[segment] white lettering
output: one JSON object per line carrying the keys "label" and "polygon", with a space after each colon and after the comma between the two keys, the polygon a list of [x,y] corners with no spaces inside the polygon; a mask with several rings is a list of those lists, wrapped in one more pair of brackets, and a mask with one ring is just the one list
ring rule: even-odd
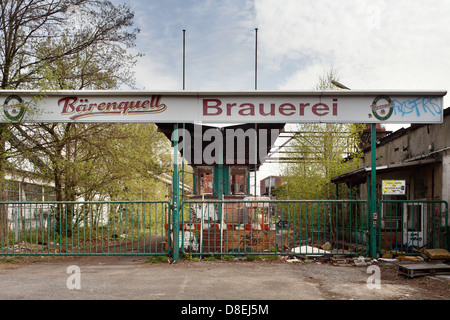
{"label": "white lettering", "polygon": [[367,273],[373,273],[367,280],[367,288],[371,290],[374,289],[381,289],[381,271],[379,267],[377,266],[372,266],[374,265],[367,267]]}
{"label": "white lettering", "polygon": [[80,269],[79,267],[75,265],[70,265],[67,269],[66,273],[71,274],[68,278],[66,282],[67,288],[70,290],[76,289],[79,290],[81,289],[81,276]]}
{"label": "white lettering", "polygon": [[191,306],[191,304],[190,304],[186,307],[182,307],[181,312],[182,315],[207,315],[210,317],[212,317],[213,316],[215,311],[215,307],[201,307]]}

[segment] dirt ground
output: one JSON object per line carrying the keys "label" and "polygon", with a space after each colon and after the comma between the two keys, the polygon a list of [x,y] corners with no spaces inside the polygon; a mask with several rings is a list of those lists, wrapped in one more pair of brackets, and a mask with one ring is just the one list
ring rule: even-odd
{"label": "dirt ground", "polygon": [[398,273],[397,269],[395,264],[389,263],[380,264],[381,268],[382,277],[383,281],[389,281],[394,283],[406,285],[411,287],[423,289],[424,292],[428,292],[430,294],[422,299],[430,299],[430,297],[441,297],[445,299],[450,299],[450,277],[443,278],[434,276],[422,276],[418,277],[410,278]]}

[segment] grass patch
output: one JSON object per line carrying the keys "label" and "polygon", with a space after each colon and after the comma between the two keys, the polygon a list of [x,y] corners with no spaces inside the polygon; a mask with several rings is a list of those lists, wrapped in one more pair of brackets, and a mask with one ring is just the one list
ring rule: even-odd
{"label": "grass patch", "polygon": [[235,260],[234,256],[230,255],[223,255],[222,257],[221,255],[221,260],[228,261],[233,261]]}
{"label": "grass patch", "polygon": [[206,256],[208,257],[204,257],[203,260],[206,261],[215,261],[218,259],[214,256]]}
{"label": "grass patch", "polygon": [[166,256],[162,256],[156,255],[158,256],[150,256],[146,258],[145,262],[148,263],[153,263],[151,264],[159,263],[168,262],[172,261],[172,259]]}
{"label": "grass patch", "polygon": [[258,255],[247,255],[246,258],[247,261],[255,261],[262,260],[262,257],[264,256]]}
{"label": "grass patch", "polygon": [[278,256],[276,255],[247,255],[246,258],[247,261],[276,261],[278,260]]}
{"label": "grass patch", "polygon": [[1,259],[0,260],[0,264],[4,264],[17,262],[17,259],[15,258],[3,258]]}

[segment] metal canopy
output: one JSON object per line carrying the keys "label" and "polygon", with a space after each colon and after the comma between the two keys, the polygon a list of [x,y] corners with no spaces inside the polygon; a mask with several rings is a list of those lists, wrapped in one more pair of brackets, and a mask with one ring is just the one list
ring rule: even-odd
{"label": "metal canopy", "polygon": [[[178,123],[178,132],[181,137],[178,142],[178,146],[181,153],[184,157],[189,150],[190,156],[186,158],[188,165],[212,165],[209,163],[205,162],[205,156],[200,158],[201,162],[195,161],[195,154],[199,152],[203,155],[206,148],[215,142],[207,139],[205,133],[209,130],[217,130],[224,140],[216,146],[221,145],[223,158],[218,160],[222,160],[222,164],[245,165],[251,166],[251,170],[258,169],[263,163],[265,159],[270,152],[278,135],[283,129],[285,124],[281,123],[269,124],[264,123],[260,124],[249,123],[220,127],[190,123]],[[174,123],[156,123],[159,132],[162,132],[173,144]],[[254,159],[255,152],[257,163],[251,161]],[[234,148],[230,148],[230,142]],[[183,128],[186,132],[182,132]]]}
{"label": "metal canopy", "polygon": [[[370,167],[363,167],[365,168],[360,168],[335,177],[331,178],[331,182],[336,184],[347,183],[357,184],[366,183],[368,178],[371,174],[372,168]],[[409,169],[412,168],[417,168],[429,165],[435,163],[442,162],[442,159],[425,159],[421,160],[418,160],[396,164],[391,164],[383,166],[376,167],[376,173],[386,173]]]}

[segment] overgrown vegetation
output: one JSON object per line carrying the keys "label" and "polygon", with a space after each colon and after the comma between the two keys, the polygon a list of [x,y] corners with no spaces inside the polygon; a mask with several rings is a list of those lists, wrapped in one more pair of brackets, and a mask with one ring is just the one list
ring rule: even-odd
{"label": "overgrown vegetation", "polygon": [[[119,89],[124,87],[135,88],[133,67],[141,54],[133,50],[139,29],[134,26],[134,14],[127,5],[115,4],[106,0],[71,0],[65,1],[27,0],[23,1],[1,0],[0,5],[0,89],[37,89],[43,97],[50,90],[98,90]],[[0,124],[0,190],[4,190],[6,170],[24,179],[28,174],[33,178],[53,185],[54,201],[148,200],[164,200],[169,190],[158,178],[162,174],[171,174],[171,147],[164,135],[157,132],[156,124],[54,123]],[[76,212],[69,210],[56,212],[57,224],[70,231],[77,222]],[[6,235],[7,224],[3,222],[1,235]],[[7,221],[6,210],[2,210],[2,221]],[[31,105],[26,112],[40,112]],[[7,199],[5,192],[0,192],[0,201]]]}
{"label": "overgrown vegetation", "polygon": [[[295,134],[289,146],[289,154],[294,161],[284,166],[283,174],[287,183],[277,190],[276,195],[278,199],[296,199],[311,200],[336,199],[336,186],[332,184],[331,178],[357,168],[360,154],[360,136],[366,125],[360,124],[316,123],[305,123],[296,125]],[[319,77],[319,82],[315,90],[337,90],[335,83],[339,80],[336,72],[332,68]],[[349,188],[341,187],[337,196],[348,199]]]}
{"label": "overgrown vegetation", "polygon": [[153,256],[148,256],[145,261],[147,263],[155,264],[158,263],[163,263],[172,262],[173,260],[173,259],[167,256],[161,255],[157,255]]}

